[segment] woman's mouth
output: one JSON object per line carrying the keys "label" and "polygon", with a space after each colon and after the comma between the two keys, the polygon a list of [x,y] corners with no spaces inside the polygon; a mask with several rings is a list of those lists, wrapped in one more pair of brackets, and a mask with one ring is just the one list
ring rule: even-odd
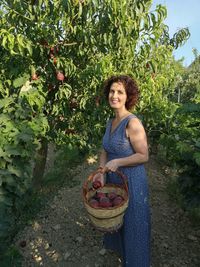
{"label": "woman's mouth", "polygon": [[112,105],[113,104],[117,104],[119,101],[115,99],[113,100],[111,100]]}

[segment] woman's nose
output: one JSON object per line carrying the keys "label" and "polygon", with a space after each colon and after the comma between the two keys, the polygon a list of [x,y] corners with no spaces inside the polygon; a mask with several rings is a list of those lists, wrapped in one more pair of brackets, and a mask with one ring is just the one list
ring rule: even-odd
{"label": "woman's nose", "polygon": [[117,92],[113,92],[113,97],[117,97]]}

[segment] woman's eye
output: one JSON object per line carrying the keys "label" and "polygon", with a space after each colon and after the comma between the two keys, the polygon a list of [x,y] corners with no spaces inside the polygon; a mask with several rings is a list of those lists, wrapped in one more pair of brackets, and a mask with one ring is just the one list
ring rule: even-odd
{"label": "woman's eye", "polygon": [[119,91],[117,90],[118,91],[112,90],[110,90],[110,93],[113,94],[117,93],[118,94],[124,94],[124,92],[120,90]]}

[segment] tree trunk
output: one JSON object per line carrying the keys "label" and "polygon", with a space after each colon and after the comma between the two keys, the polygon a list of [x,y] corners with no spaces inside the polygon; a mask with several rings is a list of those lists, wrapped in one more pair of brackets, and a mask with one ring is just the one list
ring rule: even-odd
{"label": "tree trunk", "polygon": [[35,165],[33,171],[33,187],[36,189],[40,188],[41,186],[42,179],[44,174],[46,162],[48,149],[48,142],[47,140],[43,138],[41,141],[41,148],[38,150],[36,158]]}

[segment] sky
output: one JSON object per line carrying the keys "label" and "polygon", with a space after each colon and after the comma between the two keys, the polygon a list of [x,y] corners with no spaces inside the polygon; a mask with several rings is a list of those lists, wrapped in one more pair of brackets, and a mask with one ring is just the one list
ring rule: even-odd
{"label": "sky", "polygon": [[175,49],[174,55],[176,60],[180,59],[184,56],[184,60],[183,62],[184,66],[189,66],[195,58],[192,49],[195,47],[200,55],[200,0],[153,0],[152,9],[158,4],[166,5],[168,14],[165,23],[169,26],[169,32],[171,37],[178,29],[188,27],[191,35],[187,42],[182,46],[176,50]]}

